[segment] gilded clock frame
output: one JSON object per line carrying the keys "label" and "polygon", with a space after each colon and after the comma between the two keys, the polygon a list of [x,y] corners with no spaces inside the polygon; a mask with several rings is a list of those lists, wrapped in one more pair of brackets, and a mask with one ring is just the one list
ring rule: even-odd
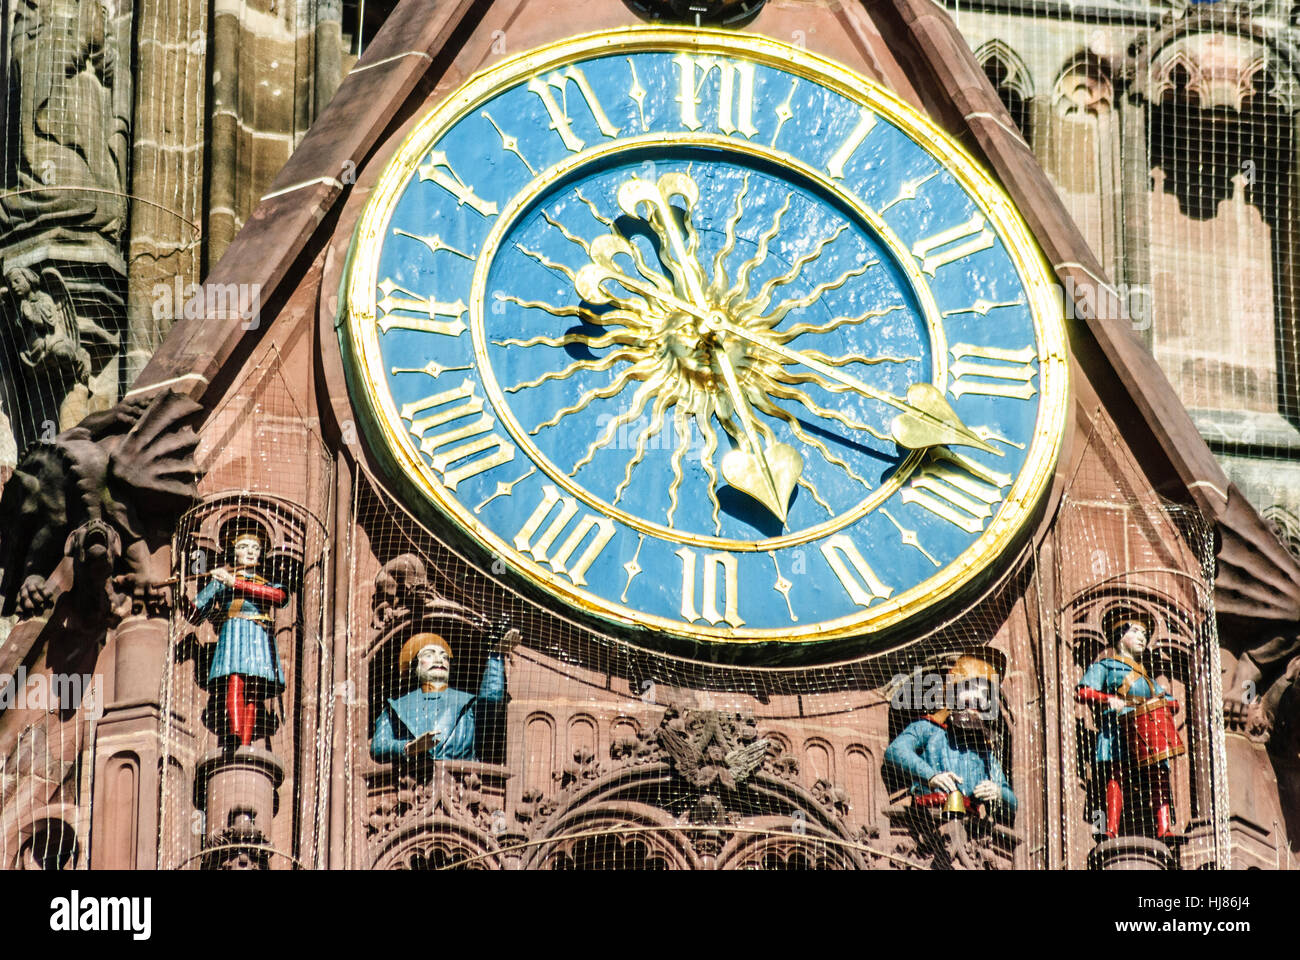
{"label": "gilded clock frame", "polygon": [[[482,70],[444,99],[416,124],[384,167],[357,223],[343,274],[338,325],[354,404],[382,442],[382,452],[411,484],[468,535],[491,550],[525,579],[583,612],[625,627],[658,630],[693,640],[732,643],[779,642],[795,644],[866,635],[895,627],[953,596],[1009,550],[1051,483],[1064,435],[1069,384],[1064,318],[1051,270],[1014,204],[968,152],[925,116],[886,89],[834,61],[766,37],[718,30],[641,27],[599,31],[548,44]],[[976,540],[933,576],[891,598],[847,616],[809,626],[753,629],[706,626],[645,614],[577,587],[521,554],[478,519],[433,477],[403,425],[388,389],[378,342],[375,289],[378,265],[391,215],[417,167],[443,134],[488,99],[537,74],[580,60],[605,55],[659,51],[739,56],[823,86],[887,119],[919,145],[970,195],[1002,241],[1024,285],[1033,321],[1039,365],[1039,410],[1025,463],[996,514]],[[648,134],[592,147],[541,173],[523,191],[535,198],[560,179],[568,168],[589,162],[601,153],[656,142],[675,145],[709,139],[706,135]],[[797,534],[748,542],[674,532],[673,539],[738,550],[771,550],[832,533],[838,517]],[[928,285],[916,283],[910,257],[899,259],[921,303],[935,343],[935,380],[941,384],[946,367],[946,345]],[[718,136],[718,146],[788,163],[800,177],[823,180],[801,160],[770,146],[757,149],[743,139]],[[834,192],[853,203],[854,213],[875,227],[879,217],[845,187],[835,183]],[[487,387],[496,381],[475,336],[475,354]],[[476,269],[470,310],[473,318],[487,269]],[[615,517],[644,532],[647,522],[613,509]],[[514,197],[488,238],[498,237],[507,213],[521,208]],[[903,477],[919,455],[913,452],[895,473]],[[590,504],[592,495],[577,487],[571,491]],[[491,395],[497,415],[510,409]],[[480,260],[491,260],[486,242]],[[869,513],[861,506],[845,513]],[[591,505],[610,514],[601,501]]]}

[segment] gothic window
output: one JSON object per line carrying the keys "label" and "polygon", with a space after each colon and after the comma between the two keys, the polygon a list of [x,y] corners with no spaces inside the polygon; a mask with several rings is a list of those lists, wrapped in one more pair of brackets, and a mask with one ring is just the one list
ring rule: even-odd
{"label": "gothic window", "polygon": [[1031,142],[1031,121],[1030,100],[1032,92],[1028,71],[1018,56],[1008,47],[999,41],[992,41],[977,51],[976,56],[993,87],[1027,142]]}
{"label": "gothic window", "polygon": [[1295,270],[1290,253],[1296,229],[1291,192],[1295,146],[1294,125],[1287,105],[1289,80],[1271,69],[1265,47],[1242,36],[1212,47],[1205,35],[1190,35],[1167,46],[1154,57],[1150,67],[1148,167],[1151,177],[1151,266],[1155,352],[1185,404],[1194,411],[1247,410],[1260,414],[1278,413],[1295,424],[1300,423],[1300,372],[1297,344],[1290,330],[1295,312]]}

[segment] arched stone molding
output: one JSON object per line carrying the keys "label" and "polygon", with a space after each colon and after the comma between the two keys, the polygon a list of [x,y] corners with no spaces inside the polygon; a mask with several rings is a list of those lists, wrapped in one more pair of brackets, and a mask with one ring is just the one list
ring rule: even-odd
{"label": "arched stone molding", "polygon": [[505,865],[500,849],[507,841],[508,823],[503,810],[504,784],[509,775],[502,766],[471,761],[439,761],[416,765],[405,772],[373,764],[361,774],[367,788],[363,823],[373,869],[407,869],[434,868],[462,861],[469,868],[498,869]]}
{"label": "arched stone molding", "polygon": [[183,574],[195,575],[209,571],[225,562],[219,536],[225,524],[237,518],[257,523],[267,534],[269,546],[264,563],[278,574],[299,581],[306,565],[309,538],[316,542],[323,541],[325,529],[324,523],[299,505],[278,498],[240,493],[228,493],[209,498],[186,514],[179,526],[176,563]]}
{"label": "arched stone molding", "polygon": [[83,842],[74,825],[80,820],[80,812],[75,804],[53,804],[36,810],[21,822],[16,822],[6,831],[3,850],[12,851],[10,862],[2,865],[6,868],[20,870],[58,870],[83,868],[85,864],[85,852]]}
{"label": "arched stone molding", "polygon": [[1125,73],[1132,79],[1132,91],[1153,105],[1172,95],[1184,97],[1204,110],[1224,108],[1240,113],[1248,107],[1251,100],[1266,96],[1278,102],[1288,114],[1300,109],[1300,89],[1291,50],[1267,29],[1245,17],[1223,10],[1198,12],[1162,30],[1145,35],[1131,49]]}
{"label": "arched stone molding", "polygon": [[1034,96],[1034,88],[1030,72],[1023,59],[1010,46],[1000,39],[992,39],[981,45],[975,53],[976,58],[998,95],[1027,142],[1032,143],[1032,116],[1030,104]]}
{"label": "arched stone molding", "polygon": [[817,825],[803,829],[803,834],[791,832],[790,818],[769,817],[755,820],[751,826],[758,832],[738,833],[722,848],[717,857],[716,870],[846,870],[859,869],[863,866],[842,840]]}
{"label": "arched stone molding", "polygon": [[503,864],[498,845],[492,835],[446,816],[438,816],[413,826],[396,835],[377,856],[374,865],[375,870],[426,870],[454,868],[485,870],[501,869]]}
{"label": "arched stone molding", "polygon": [[[1188,597],[1151,585],[1137,585],[1131,575],[1125,574],[1091,586],[1073,598],[1067,608],[1070,636],[1076,662],[1086,667],[1111,641],[1105,636],[1103,621],[1107,611],[1119,604],[1151,617],[1155,624],[1150,647],[1153,652],[1166,658],[1179,669],[1185,669],[1189,660],[1195,653],[1206,622],[1206,607],[1188,607]],[[1169,576],[1179,580],[1186,579],[1172,571],[1168,571]],[[1204,588],[1197,582],[1197,594],[1205,593]]]}
{"label": "arched stone molding", "polygon": [[1113,109],[1115,101],[1115,87],[1109,66],[1105,61],[1089,52],[1085,51],[1078,54],[1066,63],[1058,75],[1053,87],[1052,100],[1054,110],[1061,116],[1084,115],[1098,115],[1109,112]]}
{"label": "arched stone molding", "polygon": [[534,849],[523,861],[523,869],[582,869],[598,864],[604,869],[632,869],[686,870],[707,868],[674,817],[660,807],[631,800],[617,802],[595,802],[582,804],[558,815],[546,835],[536,839]]}
{"label": "arched stone molding", "polygon": [[524,869],[551,867],[555,846],[603,832],[615,836],[640,838],[669,869],[720,869],[722,850],[742,844],[736,837],[784,833],[794,838],[823,837],[836,849],[835,864],[847,868],[865,868],[861,838],[852,834],[834,803],[826,803],[797,783],[761,770],[732,790],[695,789],[684,783],[668,760],[627,757],[626,763],[588,782],[571,784],[569,789],[545,802],[536,799],[532,806],[542,812],[535,818],[531,809],[525,828],[528,848],[519,865]]}
{"label": "arched stone molding", "polygon": [[1001,39],[992,39],[981,45],[975,52],[975,58],[988,75],[996,88],[1004,87],[1017,93],[1026,102],[1034,96],[1034,88],[1031,74],[1023,58]]}

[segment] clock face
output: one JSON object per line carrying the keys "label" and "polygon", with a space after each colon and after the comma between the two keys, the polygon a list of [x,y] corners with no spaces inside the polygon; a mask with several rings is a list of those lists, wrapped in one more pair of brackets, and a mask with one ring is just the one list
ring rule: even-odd
{"label": "clock face", "polygon": [[1067,382],[1063,325],[1046,267],[1009,201],[952,141],[888,92],[832,63],[770,40],[735,34],[644,29],[580,37],[497,65],[449,97],[416,127],[382,174],[357,229],[346,274],[343,336],[352,389],[374,445],[431,505],[518,572],[583,611],[617,622],[699,639],[797,641],[866,634],[904,621],[951,595],[1005,553],[1050,479],[1062,433]]}

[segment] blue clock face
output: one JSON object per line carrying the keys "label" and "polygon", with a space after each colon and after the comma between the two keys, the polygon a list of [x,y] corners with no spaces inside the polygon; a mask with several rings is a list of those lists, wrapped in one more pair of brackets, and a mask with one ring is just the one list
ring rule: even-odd
{"label": "blue clock face", "polygon": [[385,170],[358,227],[347,275],[344,344],[358,406],[367,413],[372,441],[430,503],[517,571],[582,610],[610,620],[707,640],[804,640],[870,633],[930,609],[994,563],[1016,536],[1050,477],[1062,433],[1066,380],[1063,326],[1043,264],[1009,202],[957,147],[903,103],[840,67],[756,36],[645,29],[580,38],[507,62],[474,79],[421,122]]}

